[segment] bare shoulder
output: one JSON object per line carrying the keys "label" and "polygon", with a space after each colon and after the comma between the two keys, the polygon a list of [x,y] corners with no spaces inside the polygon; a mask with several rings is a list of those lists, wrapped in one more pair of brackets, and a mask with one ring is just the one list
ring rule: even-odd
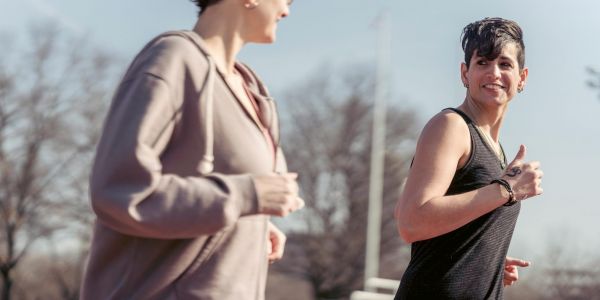
{"label": "bare shoulder", "polygon": [[462,117],[458,114],[449,110],[444,110],[432,117],[425,126],[420,136],[415,157],[415,161],[428,165],[435,161],[439,160],[447,162],[451,162],[455,169],[464,163],[470,152],[470,138],[468,126]]}
{"label": "bare shoulder", "polygon": [[431,118],[425,126],[421,135],[422,138],[431,136],[433,138],[440,139],[455,138],[459,136],[464,136],[464,132],[468,133],[468,127],[466,123],[462,117],[458,114],[449,110],[445,110],[440,112]]}

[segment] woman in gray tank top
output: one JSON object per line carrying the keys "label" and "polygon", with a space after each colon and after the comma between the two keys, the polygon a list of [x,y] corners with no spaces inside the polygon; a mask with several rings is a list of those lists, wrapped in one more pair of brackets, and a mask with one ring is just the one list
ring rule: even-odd
{"label": "woman in gray tank top", "polygon": [[411,260],[401,282],[395,299],[502,299],[503,287],[513,284],[518,278],[517,266],[528,266],[529,262],[506,256],[520,207],[520,201],[542,194],[540,162],[527,160],[525,146],[521,145],[516,157],[508,164],[499,140],[500,131],[509,103],[525,87],[528,71],[524,66],[525,50],[521,28],[515,22],[499,18],[488,18],[466,25],[461,38],[466,60],[461,65],[461,78],[466,90],[465,100],[456,108],[443,110],[430,120],[421,133],[410,172],[395,212],[398,230],[402,238],[411,245]]}

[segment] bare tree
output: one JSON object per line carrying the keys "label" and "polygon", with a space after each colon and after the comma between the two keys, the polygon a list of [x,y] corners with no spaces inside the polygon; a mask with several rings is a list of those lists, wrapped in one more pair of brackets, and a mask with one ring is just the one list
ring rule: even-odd
{"label": "bare tree", "polygon": [[[298,172],[303,197],[307,206],[300,214],[300,229],[289,232],[284,261],[274,265],[274,273],[283,272],[311,283],[315,299],[333,299],[346,298],[353,290],[362,288],[364,268],[368,196],[368,189],[372,118],[372,99],[374,92],[373,71],[364,67],[354,66],[339,75],[327,73],[327,67],[322,68],[319,73],[303,84],[299,84],[288,93],[285,104],[288,118],[284,120],[284,135],[283,144],[290,170]],[[399,188],[413,154],[403,150],[406,143],[413,145],[416,132],[414,113],[400,108],[388,99],[383,208],[383,222],[381,230],[381,276],[399,279],[406,262],[406,257],[401,250],[404,246],[397,234],[393,214],[394,205],[399,195]]]}
{"label": "bare tree", "polygon": [[42,240],[49,240],[62,229],[76,230],[74,224],[90,222],[91,218],[85,195],[89,159],[98,135],[98,119],[102,114],[109,89],[111,57],[90,49],[85,39],[64,37],[56,25],[45,23],[31,28],[28,40],[22,50],[14,43],[3,41],[0,62],[0,270],[2,281],[2,299],[10,299],[14,281],[13,273],[25,256],[31,252],[32,245]]}
{"label": "bare tree", "polygon": [[[567,239],[557,237],[548,243],[545,260],[547,261],[543,269],[540,280],[544,297],[546,299],[562,299],[567,300],[600,299],[600,267],[598,263],[600,260],[600,256],[596,253],[585,255],[583,249],[577,248],[577,244]],[[563,236],[576,236],[576,233],[571,233]]]}
{"label": "bare tree", "polygon": [[552,235],[548,237],[547,241],[543,246],[544,251],[538,258],[534,259],[534,263],[519,280],[516,285],[506,288],[505,293],[505,299],[531,300],[552,299],[569,300],[600,299],[600,255],[592,249],[586,249],[576,242],[577,233],[569,229],[560,228],[551,230]]}

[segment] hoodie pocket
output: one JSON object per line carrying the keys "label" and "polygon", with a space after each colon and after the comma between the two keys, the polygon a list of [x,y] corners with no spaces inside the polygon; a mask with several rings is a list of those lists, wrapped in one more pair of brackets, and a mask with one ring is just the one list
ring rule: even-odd
{"label": "hoodie pocket", "polygon": [[[207,238],[195,259],[175,282],[174,287],[175,298],[180,299],[201,298],[211,292],[206,290],[205,281],[206,278],[210,278],[213,271],[207,263],[222,247],[221,246],[231,232],[228,230],[222,230],[215,234],[208,237]],[[195,293],[199,293],[204,296],[200,296]]]}
{"label": "hoodie pocket", "polygon": [[227,230],[222,230],[215,234],[208,237],[197,256],[190,266],[187,268],[178,281],[186,278],[192,275],[198,271],[202,266],[215,252],[218,249],[221,242],[227,234]]}

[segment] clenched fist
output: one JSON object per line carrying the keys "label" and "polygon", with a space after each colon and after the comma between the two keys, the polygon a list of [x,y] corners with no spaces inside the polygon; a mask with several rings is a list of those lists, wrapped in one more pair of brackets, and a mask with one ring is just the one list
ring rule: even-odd
{"label": "clenched fist", "polygon": [[281,174],[255,175],[253,178],[258,198],[259,206],[259,213],[283,217],[294,211],[304,207],[304,201],[298,197],[298,193],[299,189],[296,181],[297,177],[297,173],[285,173]]}

